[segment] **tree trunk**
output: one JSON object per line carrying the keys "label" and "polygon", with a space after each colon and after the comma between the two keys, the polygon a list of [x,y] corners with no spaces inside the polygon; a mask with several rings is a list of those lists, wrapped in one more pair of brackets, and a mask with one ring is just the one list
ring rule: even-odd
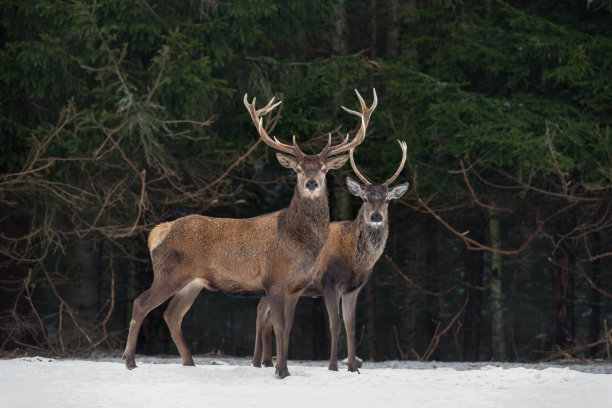
{"label": "tree trunk", "polygon": [[333,203],[330,214],[333,220],[350,220],[354,218],[351,207],[351,197],[343,177],[335,174],[328,176],[331,180],[332,194]]}
{"label": "tree trunk", "polygon": [[416,0],[401,1],[397,0],[387,0],[387,14],[385,24],[387,29],[386,36],[386,52],[390,55],[396,57],[415,57],[417,52],[416,47],[410,43],[410,39],[401,36],[401,27],[402,23],[414,23],[417,16],[404,13],[407,9],[415,11],[419,6]]}
{"label": "tree trunk", "polygon": [[77,280],[77,285],[74,289],[72,298],[74,307],[77,312],[78,318],[81,323],[87,325],[92,324],[98,312],[99,300],[99,296],[98,289],[99,281],[96,258],[96,250],[92,239],[78,241],[76,245],[74,253],[78,267],[77,269],[79,273]]}
{"label": "tree trunk", "polygon": [[347,27],[346,0],[337,0],[333,3],[332,8],[335,22],[334,27],[334,32],[332,36],[332,51],[338,55],[346,55],[348,52],[346,29]]}
{"label": "tree trunk", "polygon": [[575,336],[575,329],[573,306],[574,276],[571,269],[575,267],[575,258],[573,252],[568,252],[561,255],[557,261],[558,264],[555,275],[556,320],[555,329],[555,345],[562,348],[572,344]]}
{"label": "tree trunk", "polygon": [[366,309],[366,346],[368,351],[369,359],[374,362],[377,358],[377,346],[376,337],[377,333],[376,322],[376,307],[375,294],[376,290],[375,286],[376,280],[373,273],[364,289],[365,293]]}
{"label": "tree trunk", "polygon": [[[469,298],[466,308],[464,323],[464,361],[479,361],[480,357],[480,344],[481,328],[482,306],[482,291],[474,288],[483,286],[484,264],[483,255],[483,251],[472,251],[465,249],[464,258],[465,280],[472,286],[467,289],[466,294]],[[470,236],[478,242],[483,242],[483,223],[481,217],[469,217],[470,225]]]}
{"label": "tree trunk", "polygon": [[370,28],[371,32],[370,43],[370,55],[373,60],[375,60],[377,56],[377,47],[378,43],[377,34],[377,0],[370,0]]}
{"label": "tree trunk", "polygon": [[[590,291],[590,298],[591,312],[589,320],[589,342],[594,342],[600,338],[601,328],[601,294],[599,291],[592,287]],[[590,271],[591,279],[595,286],[599,286],[601,279],[601,263],[599,259],[590,264]],[[600,237],[598,233],[595,233],[591,246],[592,253],[596,254],[600,253]],[[596,357],[599,352],[602,348],[601,346],[597,346],[590,349],[591,357]]]}
{"label": "tree trunk", "polygon": [[330,342],[329,325],[327,322],[327,318],[328,314],[323,304],[323,297],[315,299],[311,302],[313,322],[310,331],[312,334],[312,359],[317,360],[325,359],[329,357],[329,346]]}
{"label": "tree trunk", "polygon": [[[503,361],[507,360],[503,315],[502,267],[503,260],[502,255],[496,252],[492,252],[491,257],[490,298],[491,322],[491,335],[493,359],[497,361]],[[490,246],[495,250],[501,250],[501,227],[499,217],[491,210],[489,220]]]}
{"label": "tree trunk", "polygon": [[[425,242],[426,242],[425,253],[425,268],[426,274],[429,278],[429,284],[428,289],[434,292],[439,292],[441,287],[439,283],[441,282],[438,264],[438,236],[435,221],[428,219],[426,223]],[[443,301],[443,297],[427,294],[427,324],[428,344],[437,334],[440,329],[441,319],[440,312],[442,311]],[[437,347],[429,359],[438,360],[439,348]]]}
{"label": "tree trunk", "polygon": [[388,10],[387,41],[387,53],[392,56],[399,56],[400,52],[399,40],[400,34],[400,4],[399,0],[388,0],[387,8]]}

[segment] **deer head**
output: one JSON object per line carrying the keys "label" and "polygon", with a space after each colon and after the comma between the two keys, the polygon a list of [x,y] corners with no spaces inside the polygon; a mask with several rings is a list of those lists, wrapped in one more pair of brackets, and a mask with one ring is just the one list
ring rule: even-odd
{"label": "deer head", "polygon": [[280,142],[276,137],[272,139],[267,133],[262,124],[262,116],[270,112],[282,102],[274,103],[274,97],[269,101],[267,105],[259,109],[255,108],[256,97],[250,104],[246,93],[244,97],[244,103],[262,140],[269,146],[286,154],[279,153],[275,155],[282,166],[293,169],[298,176],[297,188],[301,196],[314,199],[320,196],[326,189],[326,173],[330,170],[337,169],[343,166],[348,159],[348,155],[333,157],[357,147],[365,139],[365,131],[371,114],[377,104],[377,97],[374,89],[374,100],[371,107],[367,108],[360,94],[356,91],[361,106],[362,112],[353,111],[343,107],[347,112],[361,117],[361,124],[360,129],[353,140],[349,142],[349,135],[339,144],[332,146],[330,133],[327,144],[319,154],[309,155],[303,153],[296,142],[294,135],[292,145]]}
{"label": "deer head", "polygon": [[356,175],[364,184],[363,186],[347,176],[347,185],[351,193],[356,196],[361,197],[363,201],[362,210],[364,221],[369,225],[376,227],[382,226],[386,222],[388,202],[393,199],[397,199],[403,196],[408,189],[409,183],[403,183],[389,190],[389,185],[396,179],[402,170],[406,159],[406,143],[398,140],[402,151],[402,159],[398,169],[393,176],[381,185],[372,185],[361,173],[355,164],[353,154],[354,149],[350,149],[349,155],[352,168]]}

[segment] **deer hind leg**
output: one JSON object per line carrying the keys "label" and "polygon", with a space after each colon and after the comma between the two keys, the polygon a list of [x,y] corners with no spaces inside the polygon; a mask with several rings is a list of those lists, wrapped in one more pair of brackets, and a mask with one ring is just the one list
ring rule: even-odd
{"label": "deer hind leg", "polygon": [[347,338],[348,360],[348,371],[360,373],[358,369],[362,364],[356,360],[355,351],[355,318],[356,302],[360,289],[360,288],[348,293],[347,293],[342,296],[342,309],[343,317]]}
{"label": "deer hind leg", "polygon": [[169,329],[173,340],[177,347],[183,361],[183,366],[195,366],[194,362],[183,336],[181,325],[183,317],[190,308],[203,287],[202,283],[199,279],[195,279],[182,288],[179,292],[175,294],[164,313],[164,318]]}
{"label": "deer hind leg", "polygon": [[340,330],[339,313],[339,293],[333,288],[324,290],[324,296],[326,307],[328,312],[331,335],[331,348],[329,370],[338,371],[337,356],[338,339]]}
{"label": "deer hind leg", "polygon": [[272,358],[272,347],[273,326],[268,312],[267,314],[268,317],[265,321],[262,333],[263,347],[263,359],[262,363],[264,367],[272,367],[274,366]]}
{"label": "deer hind leg", "polygon": [[257,307],[256,328],[255,347],[252,361],[253,367],[261,367],[262,359],[262,346],[265,351],[266,336],[271,336],[271,333],[266,333],[266,323],[268,322],[269,306],[267,297],[262,297]]}
{"label": "deer hind leg", "polygon": [[147,314],[177,292],[180,287],[172,286],[165,284],[161,284],[157,281],[154,281],[151,287],[134,300],[133,307],[132,318],[130,322],[129,332],[123,356],[127,368],[132,369],[136,367],[134,356],[139,330],[143,321]]}

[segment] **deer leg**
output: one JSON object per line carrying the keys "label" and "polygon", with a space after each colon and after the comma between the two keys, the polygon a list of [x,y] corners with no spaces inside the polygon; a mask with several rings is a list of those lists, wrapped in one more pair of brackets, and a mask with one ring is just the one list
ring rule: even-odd
{"label": "deer leg", "polygon": [[152,286],[135,299],[133,306],[132,318],[130,322],[129,332],[123,356],[127,368],[132,369],[136,367],[134,356],[139,330],[143,321],[147,314],[177,292],[178,288],[160,284],[154,281]]}
{"label": "deer leg", "polygon": [[164,313],[164,318],[170,330],[171,336],[182,358],[184,366],[195,366],[194,362],[183,336],[181,325],[183,317],[190,308],[203,287],[201,283],[195,280],[183,287],[178,293],[176,293]]}
{"label": "deer leg", "polygon": [[283,293],[269,294],[270,315],[276,338],[277,359],[276,366],[276,375],[281,379],[290,376],[287,367],[287,356],[282,352],[285,350],[284,337],[284,332],[286,323],[285,318],[285,294],[283,290]]}
{"label": "deer leg", "polygon": [[263,359],[262,364],[266,367],[273,367],[274,365],[272,359],[272,344],[273,326],[268,312],[266,313],[267,317],[263,329],[262,335],[263,339]]}
{"label": "deer leg", "polygon": [[253,356],[252,363],[254,367],[261,367],[262,357],[262,337],[265,336],[264,332],[269,310],[268,301],[267,297],[262,297],[257,307],[256,328],[255,347]]}
{"label": "deer leg", "polygon": [[330,357],[329,370],[338,371],[337,356],[338,337],[340,329],[339,316],[339,297],[338,292],[334,289],[324,289],[324,296],[326,307],[328,312],[331,335],[331,352]]}
{"label": "deer leg", "polygon": [[356,360],[355,353],[355,318],[356,302],[360,289],[360,288],[342,295],[342,309],[343,317],[347,338],[348,360],[348,371],[360,373],[358,369],[362,364]]}
{"label": "deer leg", "polygon": [[[283,353],[286,358],[288,358],[288,351],[289,337],[292,326],[294,316],[294,312],[298,301],[300,296],[300,293],[287,296],[285,300],[285,318],[284,343],[284,348]],[[278,353],[278,347],[277,349],[277,355]]]}

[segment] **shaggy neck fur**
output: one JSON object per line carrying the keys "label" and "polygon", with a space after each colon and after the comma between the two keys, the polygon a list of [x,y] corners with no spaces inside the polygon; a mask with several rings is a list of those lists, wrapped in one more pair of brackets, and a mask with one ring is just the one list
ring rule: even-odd
{"label": "shaggy neck fur", "polygon": [[280,215],[279,226],[294,240],[303,244],[317,255],[327,239],[329,232],[329,226],[330,220],[327,192],[325,188],[318,197],[312,198],[302,197],[299,189],[296,185],[292,200],[288,208]]}
{"label": "shaggy neck fur", "polygon": [[354,265],[359,265],[361,269],[368,271],[372,269],[374,265],[381,256],[385,246],[388,234],[388,228],[387,217],[385,216],[381,226],[375,226],[365,221],[364,207],[362,206],[357,217],[353,222],[354,228],[358,231],[356,246],[356,250],[354,254]]}

